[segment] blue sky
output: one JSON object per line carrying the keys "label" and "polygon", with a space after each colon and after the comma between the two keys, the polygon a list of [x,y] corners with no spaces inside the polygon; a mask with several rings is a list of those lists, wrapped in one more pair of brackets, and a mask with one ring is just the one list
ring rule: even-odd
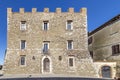
{"label": "blue sky", "polygon": [[6,9],[9,7],[13,8],[13,11],[18,12],[19,10],[19,8],[25,8],[25,12],[26,11],[30,12],[31,10],[31,8],[38,8],[38,11],[43,11],[43,8],[47,7],[50,8],[51,13],[52,12],[54,12],[57,7],[61,7],[63,12],[67,11],[68,8],[71,7],[75,8],[75,11],[78,12],[79,12],[80,8],[85,7],[88,9],[88,31],[91,31],[95,29],[107,21],[120,13],[120,0],[0,0],[0,64],[3,64],[4,59],[7,39],[6,40],[6,35],[7,31],[6,33],[7,24]]}

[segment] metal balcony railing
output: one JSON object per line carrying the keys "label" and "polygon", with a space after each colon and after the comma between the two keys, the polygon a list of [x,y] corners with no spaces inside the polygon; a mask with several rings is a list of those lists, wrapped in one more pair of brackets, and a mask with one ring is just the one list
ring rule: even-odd
{"label": "metal balcony railing", "polygon": [[42,53],[45,54],[50,54],[50,50],[48,48],[46,51],[44,48]]}

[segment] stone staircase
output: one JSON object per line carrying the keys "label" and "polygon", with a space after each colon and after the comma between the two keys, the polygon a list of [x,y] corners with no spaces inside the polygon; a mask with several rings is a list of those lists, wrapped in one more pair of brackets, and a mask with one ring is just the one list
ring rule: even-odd
{"label": "stone staircase", "polygon": [[89,78],[75,77],[39,77],[31,78],[33,77],[28,77],[26,78],[4,78],[0,79],[1,80],[113,80],[115,79],[111,79],[99,78]]}

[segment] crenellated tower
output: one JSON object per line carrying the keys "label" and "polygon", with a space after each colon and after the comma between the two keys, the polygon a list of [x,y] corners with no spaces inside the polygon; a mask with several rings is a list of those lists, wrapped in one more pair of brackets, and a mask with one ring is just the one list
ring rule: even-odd
{"label": "crenellated tower", "polygon": [[8,8],[7,11],[7,50],[5,58],[4,69],[4,74],[35,74],[44,75],[48,74],[53,75],[59,75],[61,74],[69,76],[71,75],[80,76],[93,77],[97,77],[97,74],[91,58],[89,54],[88,55],[87,30],[87,10],[86,8],[82,8],[79,12],[74,12],[74,8],[70,8],[69,7],[68,12],[62,12],[62,8],[56,8],[56,12],[51,12],[50,13],[49,8],[44,8],[44,12],[39,12],[38,13],[37,8],[32,8],[32,12],[25,12],[24,8],[20,8],[19,12],[12,12],[12,8]]}

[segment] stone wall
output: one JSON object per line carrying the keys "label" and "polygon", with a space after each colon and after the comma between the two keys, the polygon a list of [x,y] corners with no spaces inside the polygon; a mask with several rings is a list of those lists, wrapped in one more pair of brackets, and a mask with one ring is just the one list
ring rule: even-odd
{"label": "stone wall", "polygon": [[[49,9],[47,8],[44,9],[44,12],[37,12],[37,9],[35,8],[32,9],[32,12],[25,12],[23,8],[20,8],[20,12],[12,12],[12,8],[8,8],[8,16],[7,14],[8,23],[7,34],[8,32],[7,41],[7,51],[5,59],[4,68],[4,74],[59,74],[74,75],[85,76],[94,77],[98,77],[97,73],[94,68],[94,65],[90,56],[88,53],[87,36],[87,21],[86,8],[82,8],[80,12],[74,12],[74,8],[69,8],[68,12],[61,12],[61,9],[59,8],[56,9],[56,12],[49,12]],[[43,70],[43,59],[45,58],[49,58],[50,62],[50,72],[48,73],[44,73]],[[43,42],[45,41],[49,41],[49,54],[43,54]],[[73,22],[73,30],[66,30],[66,24],[67,20],[72,20]],[[42,27],[43,21],[47,21],[45,20],[49,21],[49,30],[47,31],[42,30]],[[20,55],[25,55],[26,57],[26,65],[21,67],[20,63]],[[27,28],[25,31],[21,31],[20,28],[20,22],[22,21],[26,21]],[[67,40],[73,40],[73,49],[71,50],[67,50]],[[26,40],[26,49],[21,51],[20,46],[20,41],[22,40]],[[69,64],[68,60],[69,56],[74,58],[74,67],[69,67],[68,62]],[[59,56],[63,57],[61,58],[63,59],[59,60]]]}
{"label": "stone wall", "polygon": [[92,39],[93,39],[91,44],[89,46],[89,51],[93,51],[93,57],[94,61],[104,61],[104,60],[108,61],[117,62],[117,69],[116,67],[117,72],[116,76],[119,76],[120,78],[120,69],[119,71],[120,67],[119,69],[120,65],[120,56],[119,54],[115,55],[112,55],[112,46],[118,44],[120,44],[120,38],[119,40],[120,34],[120,29],[119,24],[120,26],[120,20],[116,18],[117,20],[108,25],[107,25],[103,28],[101,29],[89,36],[89,38],[92,37]]}
{"label": "stone wall", "polygon": [[102,75],[102,67],[105,66],[109,66],[110,68],[110,72],[111,76],[110,74],[111,78],[113,78],[113,80],[116,76],[116,62],[109,62],[106,61],[102,62],[94,62],[95,66],[96,66],[97,70],[98,73],[100,78],[104,77]]}

